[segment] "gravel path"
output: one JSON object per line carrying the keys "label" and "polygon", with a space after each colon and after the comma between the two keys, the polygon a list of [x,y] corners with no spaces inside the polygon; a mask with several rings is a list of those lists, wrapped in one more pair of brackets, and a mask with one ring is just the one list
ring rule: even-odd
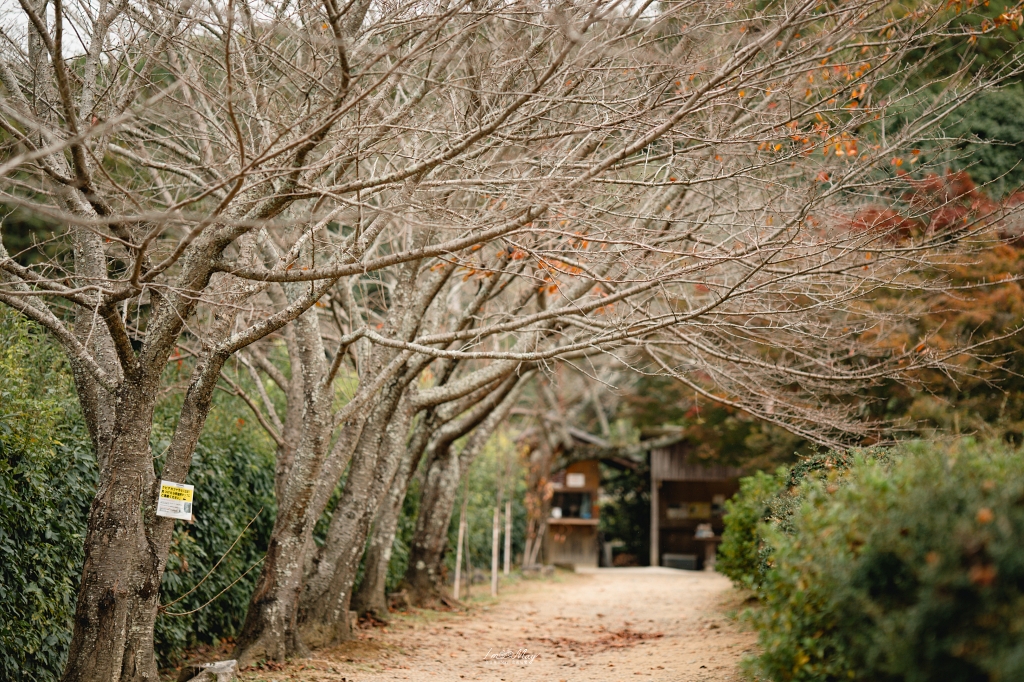
{"label": "gravel path", "polygon": [[[632,569],[604,569],[582,574],[561,573],[552,580],[522,582],[505,587],[500,598],[470,600],[467,612],[420,611],[395,617],[388,627],[361,628],[357,640],[332,649],[317,651],[313,658],[296,660],[277,670],[247,671],[243,680],[302,680],[332,682],[381,682],[399,680],[554,682],[641,680],[684,682],[721,682],[742,680],[737,663],[754,648],[755,635],[737,625],[727,614],[742,608],[741,599],[725,578],[717,574],[636,567]],[[487,585],[473,587],[476,594],[489,590]]]}

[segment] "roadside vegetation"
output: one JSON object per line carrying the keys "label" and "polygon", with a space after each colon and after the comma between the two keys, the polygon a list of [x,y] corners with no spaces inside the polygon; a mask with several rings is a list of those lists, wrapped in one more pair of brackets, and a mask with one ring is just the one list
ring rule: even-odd
{"label": "roadside vegetation", "polygon": [[1024,549],[1024,457],[1019,449],[998,441],[977,441],[966,438],[944,443],[916,441],[892,449],[856,451],[848,455],[828,454],[814,460],[822,466],[746,479],[741,495],[729,503],[728,524],[720,569],[740,585],[754,590],[760,604],[747,614],[759,633],[761,653],[749,663],[754,672],[776,682],[946,680],[953,682],[1020,679],[1024,674]]}

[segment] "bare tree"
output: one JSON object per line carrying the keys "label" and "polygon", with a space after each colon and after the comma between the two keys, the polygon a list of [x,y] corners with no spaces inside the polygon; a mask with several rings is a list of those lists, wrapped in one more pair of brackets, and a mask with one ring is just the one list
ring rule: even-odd
{"label": "bare tree", "polygon": [[[458,485],[497,427],[505,419],[515,403],[517,395],[515,387],[520,377],[511,377],[503,388],[491,395],[494,400],[480,403],[459,420],[440,430],[431,445],[425,462],[419,509],[414,533],[409,550],[409,561],[403,584],[411,604],[431,606],[446,598],[442,581],[442,565],[447,548],[448,534],[457,494]],[[455,441],[471,429],[475,430],[460,450],[454,447]]]}
{"label": "bare tree", "polygon": [[[8,17],[0,60],[3,200],[50,220],[41,248],[53,258],[36,266],[0,250],[0,300],[47,328],[66,349],[96,449],[101,478],[92,513],[66,680],[156,679],[151,635],[173,521],[154,515],[159,479],[184,481],[215,387],[230,356],[274,333],[287,344],[290,379],[254,349],[245,360],[290,396],[283,421],[264,404],[266,424],[277,432],[279,519],[242,640],[246,651],[278,658],[298,648],[300,619],[312,642],[334,638],[361,540],[410,449],[408,435],[423,412],[476,395],[481,400],[523,367],[608,352],[635,368],[637,344],[660,370],[724,401],[740,394],[744,408],[826,441],[834,437],[821,425],[857,426],[821,396],[942,359],[910,350],[898,356],[847,362],[855,332],[883,323],[857,303],[874,288],[909,286],[908,276],[964,234],[894,240],[887,226],[853,230],[840,218],[861,206],[892,199],[893,168],[912,163],[917,142],[966,98],[1020,72],[1014,54],[976,77],[965,71],[939,84],[927,80],[929,58],[956,27],[947,3],[921,2],[904,14],[881,0],[837,3],[589,2],[575,4],[394,2],[200,3],[150,4],[25,0]],[[159,473],[148,441],[163,369],[178,347],[196,356],[177,426]],[[323,548],[311,548],[309,533],[346,466],[361,484],[346,486],[343,510],[366,507]],[[376,276],[394,286],[380,313],[351,306],[353,282]],[[353,357],[359,386],[337,406],[337,380],[345,357]],[[458,372],[424,388],[416,383],[446,360],[460,362]],[[334,339],[324,335],[322,316],[338,307]],[[448,301],[466,314],[437,314]]]}

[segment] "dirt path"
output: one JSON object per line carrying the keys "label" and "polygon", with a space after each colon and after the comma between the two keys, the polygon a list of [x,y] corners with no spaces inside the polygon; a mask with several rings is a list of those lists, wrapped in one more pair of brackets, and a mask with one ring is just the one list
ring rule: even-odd
{"label": "dirt path", "polygon": [[[737,662],[754,647],[754,634],[741,629],[726,614],[740,608],[740,598],[724,577],[711,573],[642,569],[607,569],[585,574],[561,574],[547,581],[525,581],[505,589],[499,600],[472,600],[468,612],[420,612],[396,617],[389,627],[360,629],[360,640],[316,653],[314,658],[298,660],[276,671],[249,671],[242,676],[246,680],[291,680],[335,682],[382,682],[391,680],[589,682],[639,679],[678,682],[720,682],[741,680]],[[478,586],[477,593],[490,589]]]}

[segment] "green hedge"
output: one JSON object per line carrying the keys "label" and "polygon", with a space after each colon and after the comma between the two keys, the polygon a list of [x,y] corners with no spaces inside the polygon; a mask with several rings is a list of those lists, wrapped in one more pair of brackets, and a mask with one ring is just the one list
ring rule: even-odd
{"label": "green hedge", "polygon": [[1007,681],[1024,679],[1024,459],[1020,452],[999,444],[964,441],[949,449],[932,444],[910,444],[892,452],[891,460],[857,455],[850,469],[804,479],[797,490],[797,504],[787,529],[778,524],[761,524],[762,531],[773,552],[771,569],[765,573],[760,588],[762,607],[752,612],[763,650],[753,667],[773,682],[803,681],[942,682]]}
{"label": "green hedge", "polygon": [[[832,477],[834,484],[839,485],[854,461],[854,453],[830,451],[812,455],[802,459],[790,468],[779,467],[773,476],[761,471],[741,480],[738,494],[726,502],[725,529],[716,567],[718,571],[731,578],[739,587],[758,588],[771,564],[772,547],[764,538],[766,528],[770,526],[784,533],[793,533],[792,518],[801,503],[801,485],[805,480]],[[887,450],[877,448],[860,450],[861,456],[885,463],[889,462],[890,456]]]}
{"label": "green hedge", "polygon": [[62,355],[39,330],[0,305],[0,680],[47,680],[59,677],[70,639],[70,626],[75,607],[87,513],[95,490],[95,469],[91,443],[84,427]]}
{"label": "green hedge", "polygon": [[753,588],[759,586],[763,578],[764,555],[766,549],[760,529],[771,513],[771,505],[775,497],[785,490],[785,482],[789,475],[789,470],[781,466],[773,476],[762,471],[741,479],[739,493],[725,503],[725,519],[726,526],[716,560],[716,570],[730,578],[739,586]]}
{"label": "green hedge", "polygon": [[[204,428],[186,482],[195,486],[195,524],[177,522],[162,586],[162,603],[167,604],[188,593],[184,598],[168,606],[156,622],[155,637],[158,660],[163,666],[175,663],[186,648],[201,644],[215,645],[236,635],[244,619],[250,595],[261,568],[257,563],[265,553],[275,516],[273,444],[240,402],[226,396],[219,396]],[[153,439],[153,452],[163,452],[169,442],[178,405],[177,401],[168,401],[161,406]],[[207,580],[202,580],[223,555],[223,560]],[[224,556],[237,538],[237,544]],[[171,615],[196,611],[188,615]]]}

